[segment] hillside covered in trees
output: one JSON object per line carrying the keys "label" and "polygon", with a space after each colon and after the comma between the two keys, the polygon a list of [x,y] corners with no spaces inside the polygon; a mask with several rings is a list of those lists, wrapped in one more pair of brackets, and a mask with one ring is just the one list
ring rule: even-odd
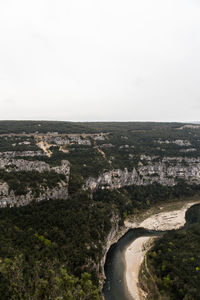
{"label": "hillside covered in trees", "polygon": [[110,232],[115,228],[122,226],[125,218],[160,203],[199,194],[200,186],[199,178],[200,170],[200,129],[198,125],[174,123],[89,123],[22,121],[0,121],[0,279],[0,299],[50,299],[95,300],[101,297],[102,261]]}
{"label": "hillside covered in trees", "polygon": [[[175,232],[168,232],[161,238],[156,241],[154,247],[148,253],[147,260],[148,270],[151,275],[148,279],[147,285],[150,291],[149,295],[149,299],[184,299],[199,300],[200,288],[199,284],[200,278],[200,205],[191,208],[186,216],[189,222],[193,223],[194,221],[198,224],[189,225],[186,229]],[[195,213],[195,220],[194,217],[194,211]]]}

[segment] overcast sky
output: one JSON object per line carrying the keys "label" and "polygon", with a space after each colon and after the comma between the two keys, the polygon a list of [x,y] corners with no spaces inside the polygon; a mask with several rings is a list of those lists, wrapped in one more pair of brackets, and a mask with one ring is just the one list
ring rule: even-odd
{"label": "overcast sky", "polygon": [[0,0],[0,119],[29,119],[97,121],[119,120],[124,121],[152,120],[157,121],[195,121],[200,120],[200,0],[194,0],[19,0]]}

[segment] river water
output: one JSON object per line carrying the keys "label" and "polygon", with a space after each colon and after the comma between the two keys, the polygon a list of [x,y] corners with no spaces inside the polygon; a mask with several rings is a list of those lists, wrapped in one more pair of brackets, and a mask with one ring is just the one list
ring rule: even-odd
{"label": "river water", "polygon": [[[141,228],[134,229],[130,229],[125,235],[120,238],[118,242],[112,245],[107,254],[105,265],[105,270],[106,280],[104,284],[103,291],[104,296],[106,300],[133,300],[129,293],[126,285],[125,274],[126,268],[124,256],[125,256],[125,252],[127,248],[133,241],[139,237],[144,236],[152,236],[159,235],[163,234],[163,231],[152,231]],[[186,224],[183,228],[191,225],[197,222],[198,218],[197,217],[197,213],[195,214],[200,208],[200,204],[196,204],[189,208],[186,214]],[[177,230],[183,230],[182,228]]]}

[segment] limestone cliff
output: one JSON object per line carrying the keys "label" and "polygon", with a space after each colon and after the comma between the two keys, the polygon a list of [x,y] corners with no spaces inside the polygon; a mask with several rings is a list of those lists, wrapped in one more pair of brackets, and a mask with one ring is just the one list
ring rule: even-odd
{"label": "limestone cliff", "polygon": [[176,184],[178,179],[182,179],[186,180],[188,184],[200,184],[200,158],[176,157],[165,157],[161,158],[154,156],[149,156],[141,155],[140,160],[137,167],[130,171],[125,168],[123,170],[117,169],[102,174],[96,178],[91,177],[87,179],[83,189],[91,189],[92,191],[100,188],[102,189],[106,188],[109,189],[120,188],[124,186],[137,185],[146,185],[156,183],[163,185],[172,186]]}
{"label": "limestone cliff", "polygon": [[48,171],[55,171],[56,173],[65,175],[65,180],[60,181],[57,186],[52,188],[40,186],[37,196],[35,194],[31,189],[28,189],[27,193],[22,195],[15,195],[14,191],[9,189],[9,185],[6,182],[0,181],[0,207],[10,206],[11,207],[15,205],[17,206],[26,205],[34,200],[38,202],[43,200],[56,199],[66,199],[68,196],[68,186],[70,171],[70,166],[68,161],[63,160],[60,166],[52,167],[48,164],[44,162],[38,161],[26,161],[22,159],[17,160],[11,159],[2,159],[0,162],[0,168],[6,170],[7,172],[16,171],[36,171],[41,172]]}
{"label": "limestone cliff", "polygon": [[119,232],[119,216],[113,213],[113,215],[111,219],[111,229],[104,243],[102,255],[102,258],[99,264],[98,266],[97,264],[97,269],[100,270],[99,277],[100,284],[102,287],[105,279],[104,267],[107,253],[110,248],[112,244],[116,243],[121,236],[121,232]]}

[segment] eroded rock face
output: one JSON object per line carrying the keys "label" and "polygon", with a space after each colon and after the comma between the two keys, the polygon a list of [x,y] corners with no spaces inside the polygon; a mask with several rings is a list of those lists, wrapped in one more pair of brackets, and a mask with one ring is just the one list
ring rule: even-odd
{"label": "eroded rock face", "polygon": [[24,195],[15,195],[15,194],[13,190],[9,191],[8,183],[2,182],[0,184],[0,207],[5,207],[7,206],[12,207],[16,205],[17,206],[21,206],[29,204],[33,200],[37,202],[44,200],[55,199],[66,199],[68,196],[68,184],[64,182],[59,183],[59,186],[52,189],[48,188],[41,188],[40,191],[39,196],[36,197],[34,193],[30,190]]}
{"label": "eroded rock face", "polygon": [[117,242],[121,235],[119,232],[119,216],[113,213],[113,215],[111,219],[111,229],[106,239],[103,247],[102,258],[100,262],[97,266],[97,273],[99,269],[100,271],[99,275],[100,284],[102,287],[105,279],[104,267],[107,253],[113,243]]}
{"label": "eroded rock face", "polygon": [[177,140],[164,140],[158,139],[160,140],[154,141],[160,144],[175,144],[179,146],[191,146],[191,143],[187,140],[175,139]]}
{"label": "eroded rock face", "polygon": [[91,146],[91,139],[95,141],[103,141],[105,140],[108,133],[93,134],[65,134],[51,133],[47,133],[49,134],[41,135],[35,135],[34,137],[38,146],[44,150],[43,148],[44,144],[48,147],[55,146],[64,146],[73,144]]}
{"label": "eroded rock face", "polygon": [[46,162],[40,161],[29,161],[22,159],[9,159],[5,158],[0,160],[0,169],[4,169],[8,172],[15,171],[28,171],[49,172],[53,170],[54,171],[60,174],[63,174],[67,176],[69,173],[69,162],[65,160],[63,160],[60,166],[52,167],[48,164]]}
{"label": "eroded rock face", "polygon": [[178,151],[184,153],[192,152],[196,152],[198,150],[195,148],[189,148],[187,149],[182,149]]}
{"label": "eroded rock face", "polygon": [[177,179],[182,179],[186,180],[188,184],[200,184],[200,158],[168,157],[160,158],[155,156],[153,157],[142,155],[138,164],[138,167],[133,169],[132,171],[128,171],[126,167],[123,170],[117,169],[101,174],[98,178],[89,177],[84,186],[84,189],[91,189],[92,191],[100,188],[102,189],[106,188],[109,189],[120,188],[124,186],[137,185],[146,185],[156,183],[163,185],[169,186],[173,186],[177,183]]}
{"label": "eroded rock face", "polygon": [[16,171],[31,171],[46,172],[55,171],[56,173],[65,175],[65,180],[60,181],[56,187],[52,188],[41,186],[36,196],[34,192],[30,188],[25,195],[15,195],[14,191],[9,189],[8,183],[1,181],[0,184],[0,207],[4,207],[9,206],[11,207],[15,205],[17,206],[26,205],[30,203],[30,202],[34,200],[37,202],[44,200],[55,199],[67,199],[68,195],[68,186],[70,171],[70,165],[68,161],[64,160],[62,161],[60,166],[52,167],[48,164],[44,162],[40,161],[29,161],[21,159],[0,159],[0,168],[6,170],[7,172]]}
{"label": "eroded rock face", "polygon": [[[52,147],[56,146],[61,151],[70,155],[70,151],[75,151],[76,147],[72,149],[71,145],[82,145],[96,148],[111,169],[112,167],[112,161],[117,160],[117,155],[115,158],[115,151],[122,153],[126,153],[129,161],[133,168],[128,170],[124,164],[122,169],[115,169],[103,173],[95,178],[90,176],[90,173],[87,174],[88,177],[82,189],[90,189],[93,191],[97,189],[113,189],[133,185],[146,185],[156,183],[168,186],[172,186],[176,184],[178,179],[183,179],[190,184],[200,184],[200,157],[189,157],[193,154],[189,153],[187,158],[187,152],[194,152],[194,156],[197,152],[198,148],[193,148],[189,139],[190,138],[169,140],[160,138],[154,141],[157,145],[157,149],[162,150],[162,144],[175,144],[179,146],[177,152],[179,156],[155,156],[140,155],[139,161],[136,166],[138,158],[137,146],[132,145],[129,141],[129,137],[122,135],[123,144],[115,144],[114,140],[109,140],[109,133],[83,134],[59,134],[56,132],[50,132],[46,134],[33,133],[35,134],[8,135],[3,138],[14,138],[14,145],[19,145],[23,144],[24,151],[12,151],[0,152],[0,168],[7,172],[16,172],[20,171],[29,172],[34,171],[41,172],[49,172],[54,171],[59,174],[64,174],[66,179],[53,189],[41,187],[39,191],[39,196],[35,197],[30,189],[25,196],[16,196],[13,191],[9,190],[6,182],[0,182],[0,206],[17,204],[22,205],[29,203],[32,200],[40,201],[44,199],[50,199],[67,198],[68,190],[70,166],[68,161],[62,161],[60,166],[53,167],[41,160],[43,156],[51,156],[54,151]],[[33,148],[29,147],[31,143],[30,140],[34,140],[37,147]],[[107,156],[108,152],[112,153],[108,159]],[[25,141],[21,141],[21,138],[25,138]],[[15,148],[16,150],[21,148]],[[87,147],[82,148],[87,149]]]}
{"label": "eroded rock face", "polygon": [[14,151],[0,152],[0,158],[7,158],[24,157],[30,157],[41,156],[45,156],[45,155],[42,151],[38,150],[39,151],[22,151],[24,152],[18,151]]}

